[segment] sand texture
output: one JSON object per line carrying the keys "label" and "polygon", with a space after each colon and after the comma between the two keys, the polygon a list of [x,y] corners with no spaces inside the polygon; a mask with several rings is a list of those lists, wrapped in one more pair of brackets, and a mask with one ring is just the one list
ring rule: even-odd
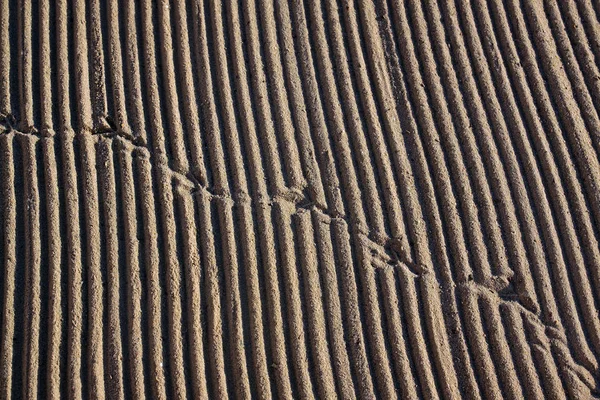
{"label": "sand texture", "polygon": [[0,0],[0,399],[337,399],[600,399],[600,2],[589,0]]}

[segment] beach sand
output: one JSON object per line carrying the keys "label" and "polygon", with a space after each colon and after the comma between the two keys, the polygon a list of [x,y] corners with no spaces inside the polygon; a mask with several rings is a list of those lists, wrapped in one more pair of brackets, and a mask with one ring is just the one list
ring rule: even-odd
{"label": "beach sand", "polygon": [[404,1],[396,0],[0,0],[0,398],[187,399],[195,398],[401,399],[584,399],[600,397],[600,3],[591,1],[493,0]]}

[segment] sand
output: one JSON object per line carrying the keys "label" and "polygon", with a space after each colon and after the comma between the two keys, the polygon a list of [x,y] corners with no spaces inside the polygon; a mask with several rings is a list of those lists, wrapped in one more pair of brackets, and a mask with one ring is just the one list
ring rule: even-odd
{"label": "sand", "polygon": [[508,0],[232,0],[0,0],[0,398],[91,399],[279,398],[410,399],[584,399],[600,397],[600,6],[594,1]]}

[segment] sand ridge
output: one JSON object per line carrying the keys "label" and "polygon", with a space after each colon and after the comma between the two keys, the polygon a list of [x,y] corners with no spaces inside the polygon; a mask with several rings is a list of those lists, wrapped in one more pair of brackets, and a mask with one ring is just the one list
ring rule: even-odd
{"label": "sand ridge", "polygon": [[599,398],[600,313],[600,6],[591,1],[493,0],[408,1],[360,0],[139,0],[0,0],[0,398],[156,398],[297,398],[394,399]]}

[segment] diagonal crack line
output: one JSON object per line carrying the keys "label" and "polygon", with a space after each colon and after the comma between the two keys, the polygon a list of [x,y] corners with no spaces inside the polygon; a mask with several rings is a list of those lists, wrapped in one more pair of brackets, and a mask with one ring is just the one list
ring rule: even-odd
{"label": "diagonal crack line", "polygon": [[102,130],[100,131],[92,131],[92,135],[99,136],[111,139],[118,138],[122,139],[122,140],[126,141],[135,147],[139,147],[148,148],[147,144],[141,135],[133,135],[125,132],[114,130]]}
{"label": "diagonal crack line", "polygon": [[473,281],[466,282],[460,282],[455,285],[458,290],[465,290],[470,292],[479,296],[490,296],[496,300],[500,304],[504,304],[518,307],[519,311],[527,316],[536,320],[545,327],[550,329],[557,330],[557,328],[546,324],[542,321],[539,312],[533,311],[522,304],[516,296],[508,296],[504,295],[502,290],[497,290],[479,282]]}
{"label": "diagonal crack line", "polygon": [[[564,367],[568,369],[574,373],[586,387],[594,390],[600,382],[597,376],[597,372],[589,369],[575,360],[569,348],[568,338],[564,330],[545,321],[540,314],[540,312],[535,312],[527,308],[516,298],[507,298],[498,291],[492,289],[485,285],[473,281],[458,283],[455,289],[469,292],[478,296],[486,296],[491,297],[499,306],[511,307],[515,308],[526,318],[528,322],[536,326],[545,334],[550,346],[556,346],[561,353],[568,357],[553,357],[562,362]],[[540,344],[532,343],[545,352],[552,351],[540,341]]]}
{"label": "diagonal crack line", "polygon": [[[56,136],[56,131],[51,128],[43,128],[35,126],[30,126],[25,129],[20,128],[17,118],[11,114],[0,116],[0,134],[18,133],[18,134],[35,136],[41,138],[47,138]],[[112,122],[106,126],[95,127],[93,130],[86,129],[82,131],[91,134],[91,135],[109,138],[114,138],[118,137],[132,144],[132,146],[149,148],[142,135],[137,135],[117,130]],[[111,121],[107,118],[104,118],[108,121]]]}
{"label": "diagonal crack line", "polygon": [[24,130],[18,129],[18,123],[16,119],[13,115],[10,114],[0,117],[0,134],[6,134],[15,133],[19,134],[24,135],[34,136],[39,138],[50,137],[54,136],[54,131],[50,129],[46,129],[38,130],[35,126],[28,127]]}
{"label": "diagonal crack line", "polygon": [[[253,206],[260,206],[278,204],[283,205],[287,208],[293,210],[292,214],[307,212],[316,214],[328,222],[337,221],[344,223],[347,227],[348,232],[358,240],[361,245],[367,246],[378,263],[375,267],[397,267],[401,265],[405,267],[416,276],[424,275],[432,271],[432,267],[423,265],[412,261],[401,246],[398,240],[390,237],[379,238],[371,234],[369,230],[361,229],[351,216],[335,212],[315,202],[310,194],[310,188],[299,189],[295,188],[290,188],[284,193],[273,196],[264,195],[258,198],[245,191],[237,191],[233,193],[225,192],[216,192],[210,187],[201,183],[190,171],[186,174],[173,169],[166,160],[154,159],[154,166],[161,168],[172,176],[179,184],[184,186],[192,196],[199,195],[205,195],[213,199],[225,199],[230,201],[234,204],[241,204]],[[153,157],[150,151],[148,156]]]}
{"label": "diagonal crack line", "polygon": [[361,245],[365,247],[371,258],[372,266],[378,269],[393,268],[403,267],[407,269],[410,273],[416,277],[420,277],[433,272],[433,268],[413,261],[406,255],[395,240],[391,238],[387,238],[385,242],[381,243],[375,240],[370,236],[362,232],[354,232]]}
{"label": "diagonal crack line", "polygon": [[95,135],[111,138],[118,137],[131,143],[132,145],[142,147],[148,147],[147,141],[144,135],[128,130],[119,129],[112,118],[109,116],[104,116],[100,118],[101,122],[97,123],[91,133]]}
{"label": "diagonal crack line", "polygon": [[[105,124],[96,127],[88,133],[95,137],[113,140],[120,144],[121,149],[131,151],[133,157],[141,157],[148,158],[152,166],[161,169],[166,172],[180,184],[188,188],[191,194],[204,193],[213,198],[226,198],[235,204],[270,205],[274,203],[284,204],[295,209],[294,213],[309,212],[316,213],[331,221],[335,220],[344,222],[348,226],[348,231],[358,237],[371,248],[378,247],[379,253],[386,255],[381,259],[385,265],[405,264],[415,275],[423,274],[431,268],[413,263],[401,248],[395,239],[389,237],[383,238],[376,238],[369,230],[361,229],[351,216],[333,211],[315,201],[311,195],[310,188],[290,188],[285,192],[272,197],[267,195],[257,198],[244,191],[238,191],[234,193],[218,192],[200,181],[191,171],[186,173],[175,169],[171,166],[166,155],[159,154],[145,141],[143,136],[118,130],[110,118],[104,118]],[[0,116],[0,134],[7,134],[12,132],[39,137],[54,137],[54,130],[39,130],[32,126],[29,132],[21,132],[16,129],[17,121],[13,115]]]}

